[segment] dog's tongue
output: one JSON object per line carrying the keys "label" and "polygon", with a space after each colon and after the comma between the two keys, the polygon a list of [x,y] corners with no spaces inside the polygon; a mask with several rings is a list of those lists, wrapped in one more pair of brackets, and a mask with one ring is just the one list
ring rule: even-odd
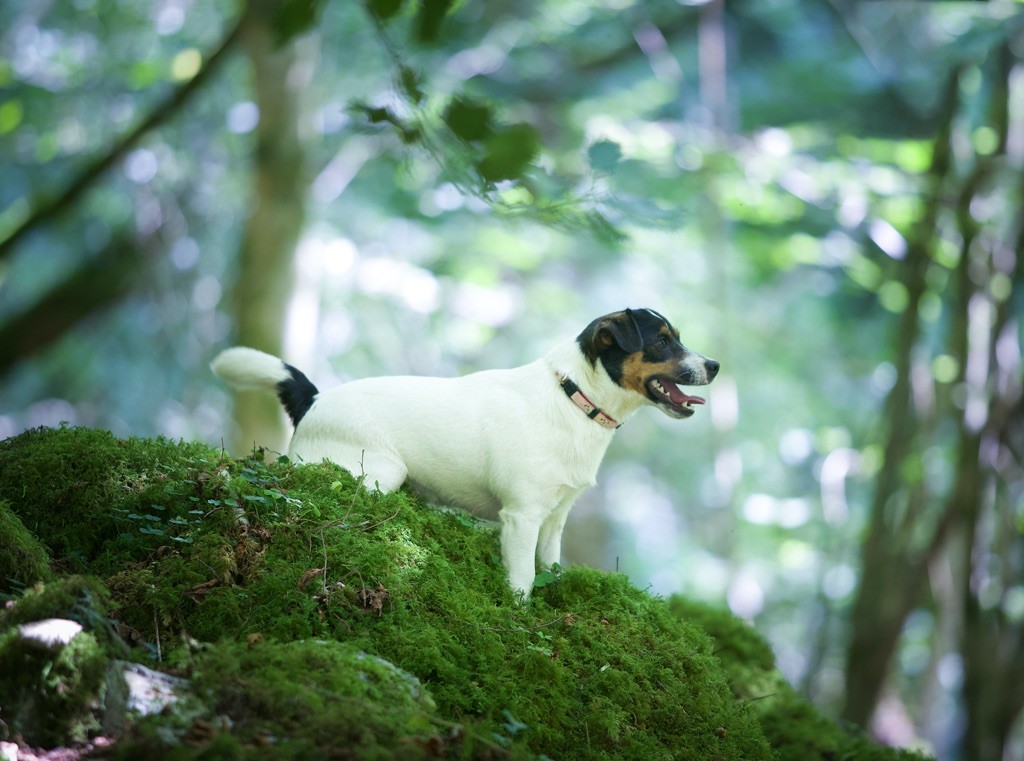
{"label": "dog's tongue", "polygon": [[682,392],[675,384],[670,381],[663,379],[661,382],[662,386],[668,391],[673,404],[680,405],[687,403],[701,405],[705,404],[705,399],[698,396],[690,396]]}

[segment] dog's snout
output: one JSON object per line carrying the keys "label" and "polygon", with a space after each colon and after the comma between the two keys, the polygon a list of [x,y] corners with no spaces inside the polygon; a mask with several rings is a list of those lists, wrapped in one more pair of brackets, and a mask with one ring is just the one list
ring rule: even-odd
{"label": "dog's snout", "polygon": [[720,364],[717,360],[710,359],[705,360],[705,366],[709,383],[717,376],[720,368]]}

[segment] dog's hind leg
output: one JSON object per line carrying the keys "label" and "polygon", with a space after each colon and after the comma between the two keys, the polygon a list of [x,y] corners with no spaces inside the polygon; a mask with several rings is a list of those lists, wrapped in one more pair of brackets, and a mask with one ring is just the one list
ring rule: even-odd
{"label": "dog's hind leg", "polygon": [[388,493],[398,490],[406,480],[408,472],[404,463],[395,456],[385,453],[364,450],[360,450],[358,457],[354,462],[351,453],[342,465],[354,475],[363,479],[363,484],[366,488],[384,493]]}
{"label": "dog's hind leg", "polygon": [[342,467],[362,482],[367,489],[388,493],[399,489],[406,480],[408,472],[404,462],[395,455],[384,451],[361,448],[348,443],[335,442],[318,442],[316,446],[306,446],[296,447],[294,453],[299,459],[308,462],[317,462],[326,459]]}

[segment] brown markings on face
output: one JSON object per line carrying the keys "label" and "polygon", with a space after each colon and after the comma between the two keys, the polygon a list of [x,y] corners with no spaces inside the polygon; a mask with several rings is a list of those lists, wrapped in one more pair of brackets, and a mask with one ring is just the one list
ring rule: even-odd
{"label": "brown markings on face", "polygon": [[678,362],[670,361],[652,363],[644,360],[642,352],[637,352],[627,356],[623,362],[622,367],[623,371],[620,385],[645,397],[649,396],[645,385],[652,377],[661,376],[675,377],[678,373]]}

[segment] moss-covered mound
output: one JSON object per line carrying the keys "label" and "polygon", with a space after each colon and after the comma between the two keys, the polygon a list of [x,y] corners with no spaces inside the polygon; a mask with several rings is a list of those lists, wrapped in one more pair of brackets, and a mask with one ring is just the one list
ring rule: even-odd
{"label": "moss-covered mound", "polygon": [[[202,445],[115,438],[101,431],[64,428],[32,431],[0,443],[0,500],[8,503],[26,547],[36,540],[51,554],[56,575],[89,574],[102,580],[118,630],[135,648],[134,658],[187,678],[207,710],[184,727],[161,727],[161,716],[148,717],[118,743],[123,752],[180,757],[379,758],[400,757],[610,759],[898,758],[900,754],[846,734],[795,695],[773,669],[770,650],[753,632],[727,614],[649,597],[621,576],[583,568],[570,569],[536,592],[528,606],[517,605],[505,583],[495,534],[462,515],[430,509],[409,493],[374,495],[338,467],[235,460]],[[20,573],[16,564],[0,568],[0,589],[10,595],[47,576],[48,569]],[[31,606],[42,589],[19,599],[7,616]],[[750,701],[770,682],[779,700]],[[0,618],[0,634],[14,622]]]}
{"label": "moss-covered mound", "polygon": [[883,761],[899,757],[906,759],[920,758],[919,754],[898,751],[875,744],[855,727],[844,733],[798,694],[775,667],[774,655],[766,642],[747,623],[720,610],[675,596],[669,600],[669,607],[676,614],[704,628],[715,643],[715,651],[725,672],[736,699],[749,705],[756,714],[763,733],[780,759],[847,759],[861,761]]}
{"label": "moss-covered mound", "polygon": [[8,587],[24,587],[39,581],[47,581],[53,578],[49,554],[43,546],[11,510],[7,502],[0,499],[0,578],[0,582]]}

